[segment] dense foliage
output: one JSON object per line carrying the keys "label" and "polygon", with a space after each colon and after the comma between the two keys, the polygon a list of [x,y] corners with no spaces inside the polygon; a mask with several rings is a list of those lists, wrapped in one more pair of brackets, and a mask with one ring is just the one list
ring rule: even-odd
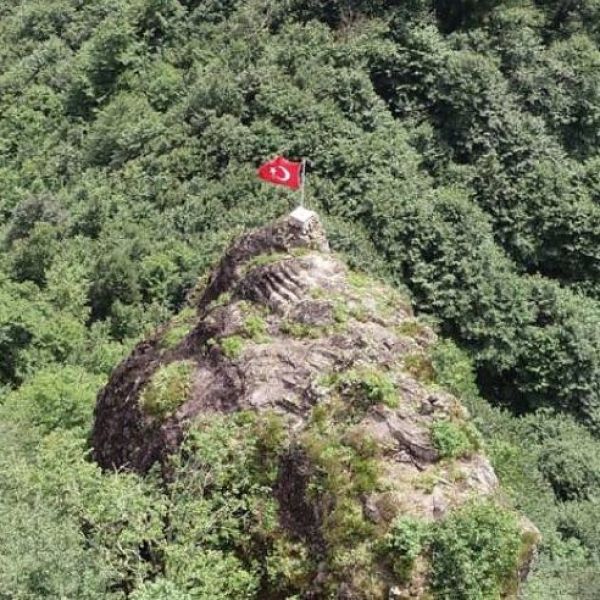
{"label": "dense foliage", "polygon": [[[310,157],[308,202],[324,216],[333,246],[354,266],[371,270],[410,290],[417,310],[430,316],[465,351],[442,345],[434,357],[439,382],[468,398],[501,477],[519,505],[541,528],[545,540],[541,560],[528,589],[529,598],[598,596],[600,536],[595,520],[600,462],[600,110],[600,6],[596,0],[429,1],[301,0],[23,0],[0,5],[0,353],[1,417],[0,556],[0,598],[75,597],[189,598],[178,582],[193,568],[182,560],[169,577],[150,572],[166,500],[151,483],[123,474],[103,475],[86,460],[86,441],[96,389],[137,338],[183,306],[186,295],[232,235],[284,213],[295,200],[289,193],[257,183],[253,167],[274,153]],[[215,546],[197,564],[199,597],[243,597],[254,589],[254,579]],[[469,436],[441,424],[438,438],[450,453],[462,452]],[[166,552],[164,564],[176,564],[186,549],[183,541]],[[223,571],[237,573],[228,592],[221,589]],[[376,394],[386,394],[385,382],[368,381]]]}

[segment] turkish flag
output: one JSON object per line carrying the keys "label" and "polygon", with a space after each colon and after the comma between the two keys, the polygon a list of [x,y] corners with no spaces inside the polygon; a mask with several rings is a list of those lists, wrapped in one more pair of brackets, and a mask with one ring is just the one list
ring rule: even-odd
{"label": "turkish flag", "polygon": [[302,163],[290,161],[280,156],[276,156],[275,158],[261,165],[257,171],[258,175],[262,180],[278,185],[282,185],[294,189],[299,189],[302,184]]}

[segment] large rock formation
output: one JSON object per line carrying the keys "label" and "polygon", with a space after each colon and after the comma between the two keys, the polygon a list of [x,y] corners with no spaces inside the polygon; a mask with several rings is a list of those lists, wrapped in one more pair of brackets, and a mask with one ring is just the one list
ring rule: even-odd
{"label": "large rock formation", "polygon": [[[251,411],[259,415],[277,415],[288,433],[279,455],[279,470],[272,492],[277,500],[279,524],[291,539],[302,541],[318,559],[312,579],[300,589],[301,597],[379,597],[420,598],[429,593],[427,557],[418,560],[403,574],[379,550],[399,516],[410,516],[428,523],[436,522],[471,500],[489,498],[500,506],[504,504],[493,469],[482,452],[480,440],[459,400],[436,386],[428,349],[437,341],[433,332],[414,318],[408,300],[388,286],[352,272],[328,248],[324,232],[315,216],[288,217],[244,236],[232,245],[193,302],[193,310],[187,309],[148,340],[142,342],[114,373],[98,399],[92,441],[94,458],[105,468],[128,468],[144,473],[157,462],[168,466],[168,456],[177,451],[188,430],[211,415]],[[331,516],[342,497],[361,513],[357,518],[368,525],[372,540],[358,536],[356,544],[367,543],[374,557],[354,573],[331,578],[334,548]],[[333,484],[323,485],[319,493],[307,493],[317,476],[334,479],[323,446],[329,437],[350,456],[343,471],[349,482],[338,494]],[[514,574],[515,580],[526,571],[536,539],[535,528],[519,520],[524,542]],[[373,482],[353,485],[361,470],[352,466],[354,458],[368,464]],[[501,589],[509,597],[517,588],[507,584]],[[264,597],[287,597],[270,591]],[[366,593],[364,580],[371,580]]]}

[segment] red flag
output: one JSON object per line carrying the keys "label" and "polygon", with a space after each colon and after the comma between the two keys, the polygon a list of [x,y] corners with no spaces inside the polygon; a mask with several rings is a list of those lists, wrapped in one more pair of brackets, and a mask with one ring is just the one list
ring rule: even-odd
{"label": "red flag", "polygon": [[282,185],[294,189],[299,189],[302,184],[302,163],[290,161],[280,156],[278,156],[273,159],[261,165],[257,171],[259,177],[265,181],[278,185]]}

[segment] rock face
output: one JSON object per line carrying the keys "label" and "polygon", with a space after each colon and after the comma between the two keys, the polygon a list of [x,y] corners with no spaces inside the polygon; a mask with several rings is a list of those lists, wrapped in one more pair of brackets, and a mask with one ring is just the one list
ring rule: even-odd
{"label": "rock face", "polygon": [[[436,340],[433,332],[416,321],[407,300],[387,286],[350,271],[330,250],[316,215],[301,222],[291,216],[242,237],[227,251],[193,306],[139,346],[116,370],[98,398],[92,442],[94,459],[105,468],[127,468],[142,473],[177,450],[187,431],[199,416],[247,411],[279,414],[285,421],[290,441],[301,437],[314,417],[315,406],[335,404],[347,423],[345,436],[357,435],[377,446],[378,485],[357,495],[365,519],[384,531],[399,514],[434,522],[470,499],[498,495],[498,481],[468,422],[468,415],[456,398],[433,386],[433,373],[427,350]],[[290,442],[289,452],[282,456],[279,477],[273,491],[278,503],[281,526],[321,552],[324,538],[319,533],[323,509],[307,500],[306,487],[313,466],[307,454]],[[423,597],[425,584],[417,577],[399,584],[385,583],[382,594],[400,598]],[[448,452],[434,432],[440,423],[451,432],[459,431],[472,445],[458,452]],[[360,597],[349,584],[339,587],[337,597]],[[530,551],[521,561],[521,572],[531,556]],[[305,597],[322,597],[316,592]]]}

